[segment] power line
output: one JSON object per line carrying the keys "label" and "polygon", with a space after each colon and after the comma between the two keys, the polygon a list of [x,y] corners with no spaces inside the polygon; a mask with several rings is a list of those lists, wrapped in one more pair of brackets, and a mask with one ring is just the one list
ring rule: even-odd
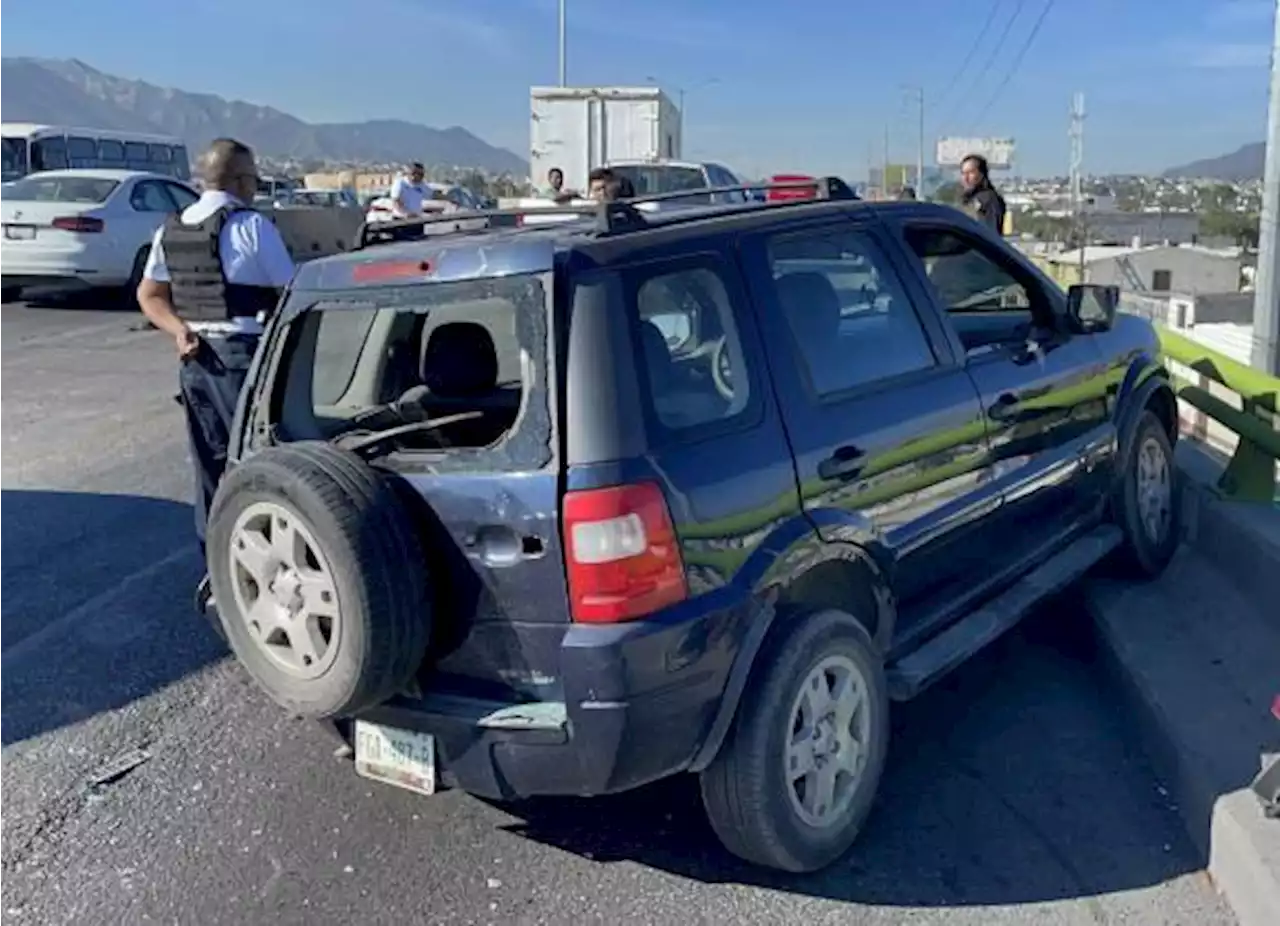
{"label": "power line", "polygon": [[1026,0],[1017,0],[1017,4],[986,61],[972,84],[972,90],[976,90],[981,83],[983,78],[989,73],[999,54],[1008,38],[1013,26],[1019,17],[1025,5]]}
{"label": "power line", "polygon": [[941,96],[933,105],[937,106],[946,101],[953,92],[981,46],[983,38],[987,35],[1004,0],[994,0],[985,21],[979,30],[968,52],[951,80],[943,89]]}
{"label": "power line", "polygon": [[1056,0],[1047,0],[1045,5],[1027,37],[1024,44],[1016,55],[1008,72],[973,122],[980,123],[1000,97],[1018,71],[1021,64],[1036,38],[1049,13],[1055,5]]}

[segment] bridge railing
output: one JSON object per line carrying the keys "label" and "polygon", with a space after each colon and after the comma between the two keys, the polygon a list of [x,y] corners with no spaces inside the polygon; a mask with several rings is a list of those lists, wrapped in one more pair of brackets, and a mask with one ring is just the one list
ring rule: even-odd
{"label": "bridge railing", "polygon": [[1280,407],[1280,379],[1249,367],[1181,334],[1161,323],[1157,328],[1166,359],[1171,361],[1179,400],[1230,431],[1234,436],[1234,447],[1218,487],[1225,496],[1241,500],[1272,502],[1277,500],[1277,462],[1280,458],[1280,432],[1277,428],[1277,411]]}

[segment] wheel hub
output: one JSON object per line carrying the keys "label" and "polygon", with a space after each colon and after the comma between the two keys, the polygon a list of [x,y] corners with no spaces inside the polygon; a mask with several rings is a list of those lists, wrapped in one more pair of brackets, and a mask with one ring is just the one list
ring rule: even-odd
{"label": "wheel hub", "polygon": [[301,609],[303,603],[301,594],[302,582],[296,570],[282,563],[278,568],[268,585],[268,590],[277,606],[292,614]]}
{"label": "wheel hub", "polygon": [[837,825],[850,805],[866,765],[867,745],[870,741],[870,716],[866,699],[867,684],[858,666],[844,655],[833,655],[816,664],[805,678],[788,715],[788,742],[784,758],[785,779],[792,808],[804,823],[817,828]]}
{"label": "wheel hub", "polygon": [[307,525],[296,514],[274,502],[259,502],[244,509],[232,529],[230,549],[232,587],[235,610],[246,627],[250,643],[278,669],[294,677],[308,679],[324,674],[335,661],[341,631],[341,617],[334,575],[320,547]]}

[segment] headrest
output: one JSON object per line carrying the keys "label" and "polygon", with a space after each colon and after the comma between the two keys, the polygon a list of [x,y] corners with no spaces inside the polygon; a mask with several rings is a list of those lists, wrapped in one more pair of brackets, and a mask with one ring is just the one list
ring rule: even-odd
{"label": "headrest", "polygon": [[788,314],[797,330],[825,337],[833,337],[838,331],[841,315],[840,301],[835,288],[824,274],[810,271],[800,271],[784,275],[777,280],[777,288],[784,311]]}
{"label": "headrest", "polygon": [[438,326],[431,333],[421,353],[420,378],[433,395],[445,398],[464,398],[488,393],[496,387],[498,375],[498,360],[494,341],[490,333],[483,325],[473,322],[450,322]]}

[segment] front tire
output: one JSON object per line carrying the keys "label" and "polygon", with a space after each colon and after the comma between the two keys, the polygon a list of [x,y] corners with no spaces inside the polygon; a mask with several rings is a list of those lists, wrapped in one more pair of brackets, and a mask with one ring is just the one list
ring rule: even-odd
{"label": "front tire", "polygon": [[752,863],[789,872],[813,872],[834,862],[852,846],[872,806],[888,754],[889,708],[883,664],[866,629],[847,613],[829,610],[788,619],[785,632],[759,657],[760,672],[752,680],[727,742],[701,777],[702,798],[713,828],[728,851]]}
{"label": "front tire", "polygon": [[1162,574],[1176,552],[1181,538],[1181,501],[1172,444],[1163,424],[1152,411],[1146,410],[1142,415],[1129,446],[1112,502],[1114,517],[1124,536],[1118,558],[1123,570],[1136,577],[1155,578]]}

